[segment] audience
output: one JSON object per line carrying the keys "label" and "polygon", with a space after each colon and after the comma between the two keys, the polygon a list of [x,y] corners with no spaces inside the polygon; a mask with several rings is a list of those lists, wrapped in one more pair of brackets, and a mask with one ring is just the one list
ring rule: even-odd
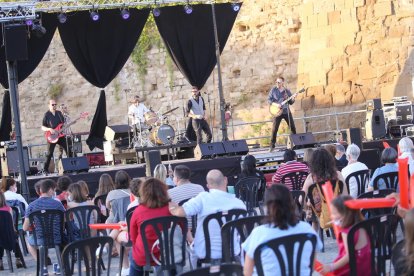
{"label": "audience", "polygon": [[67,205],[68,209],[77,207],[82,206],[93,205],[93,202],[87,198],[87,196],[85,193],[85,189],[81,183],[81,181],[78,182],[74,183],[73,183],[69,185],[68,190],[68,195],[67,197],[68,201]]}
{"label": "audience", "polygon": [[[373,174],[370,180],[368,188],[368,191],[373,191],[374,189],[373,185],[373,181],[377,176],[388,173],[393,172],[398,172],[398,165],[397,160],[398,156],[397,151],[393,148],[385,148],[382,153],[381,158],[381,163],[384,164],[382,167],[376,169]],[[378,182],[378,189],[385,189],[387,188],[384,180],[380,179]]]}
{"label": "audience", "polygon": [[411,150],[414,149],[413,141],[409,137],[405,137],[401,139],[398,144],[400,151],[401,155],[398,157],[402,159],[408,157],[408,162],[410,175],[413,174],[414,174],[414,159],[412,155]]}
{"label": "audience", "polygon": [[[286,175],[290,173],[298,172],[302,172],[309,173],[309,169],[307,165],[301,162],[298,162],[295,150],[287,149],[284,154],[284,164],[280,165],[276,172],[272,178],[272,183],[275,184],[282,184],[282,178]],[[293,184],[290,178],[286,178],[284,183],[290,191],[293,190]]]}
{"label": "audience", "polygon": [[110,193],[109,192],[115,189],[115,185],[110,175],[106,173],[105,173],[100,176],[99,181],[98,190],[95,195],[95,198],[102,195],[106,195]]}
{"label": "audience", "polygon": [[335,153],[336,164],[338,168],[342,168],[348,165],[348,161],[346,158],[345,149],[343,145],[339,144],[337,144],[336,147],[336,155]]}
{"label": "audience", "polygon": [[[245,252],[244,276],[257,275],[253,269],[255,265],[254,258],[254,252],[259,245],[273,239],[296,234],[310,234],[316,236],[317,240],[316,248],[322,250],[322,243],[317,234],[308,223],[298,220],[295,213],[295,203],[289,191],[284,185],[276,184],[268,188],[265,193],[265,202],[267,209],[266,224],[256,227],[242,245]],[[262,255],[262,262],[264,275],[282,275],[281,267],[278,262],[271,249],[265,249]],[[305,246],[301,264],[300,265],[300,271],[295,272],[298,275],[310,275],[310,257],[312,253],[309,244]]]}
{"label": "audience", "polygon": [[[348,165],[344,168],[343,168],[341,172],[345,180],[350,174],[363,170],[368,170],[368,167],[364,164],[358,161],[357,161],[360,154],[360,150],[358,146],[354,144],[350,144],[352,145],[349,145],[346,151],[346,156],[348,161]],[[359,194],[358,193],[358,186],[357,181],[355,177],[353,177],[349,179],[349,193],[353,198],[357,198]],[[369,183],[364,183],[365,185]]]}
{"label": "audience", "polygon": [[393,255],[392,260],[395,272],[395,275],[414,275],[414,209],[410,209],[404,216],[405,220],[405,241],[401,243],[397,244],[393,251]]}
{"label": "audience", "polygon": [[[106,199],[106,206],[110,211],[111,209],[111,203],[113,200],[125,197],[129,197],[130,196],[130,192],[129,187],[130,177],[126,171],[120,170],[115,175],[115,189],[109,192]],[[111,222],[113,221],[108,221]]]}
{"label": "audience", "polygon": [[161,163],[157,165],[156,166],[153,173],[154,173],[154,178],[156,178],[160,180],[164,183],[166,183],[167,175],[167,169],[165,165]]}
{"label": "audience", "polygon": [[[2,179],[1,190],[4,194],[6,201],[16,201],[20,202],[24,205],[24,209],[28,208],[28,204],[22,195],[17,193],[17,185],[16,181],[12,178],[8,177],[3,177]],[[16,206],[13,203],[12,206]]]}
{"label": "audience", "polygon": [[306,148],[305,150],[304,148],[304,153],[302,162],[309,167],[310,167],[310,162],[312,155],[314,151],[314,149],[312,148]]}
{"label": "audience", "polygon": [[[354,199],[350,196],[342,196],[335,197],[331,204],[331,217],[333,221],[340,229],[340,234],[338,238],[339,253],[333,263],[324,265],[322,270],[322,274],[333,272],[334,275],[349,275],[350,271],[349,262],[349,256],[347,244],[347,236],[351,227],[364,219],[360,211],[361,210],[356,210],[346,207],[345,202],[348,200]],[[355,235],[354,244],[355,242],[356,263],[358,275],[371,275],[371,249],[368,234],[365,230],[361,229]]]}
{"label": "audience", "polygon": [[143,178],[135,178],[130,181],[130,185],[129,187],[132,195],[134,199],[131,202],[128,206],[127,208],[128,210],[134,207],[139,205],[139,200],[140,196],[139,193],[140,187],[143,182]]}
{"label": "audience", "polygon": [[61,176],[63,177],[59,177],[57,181],[57,189],[59,192],[59,193],[56,197],[59,201],[68,200],[67,198],[68,194],[67,190],[69,186],[72,182],[71,178],[67,176]]}
{"label": "audience", "polygon": [[[130,224],[130,238],[132,242],[132,254],[130,254],[130,265],[129,276],[144,275],[143,267],[146,263],[145,253],[140,228],[141,224],[146,220],[159,217],[170,215],[169,207],[168,203],[169,199],[167,191],[167,186],[160,180],[156,178],[149,178],[142,183],[139,194],[140,194],[140,203],[133,213]],[[154,229],[150,227],[145,232],[150,249],[157,239],[157,236]],[[153,252],[156,258],[160,257],[159,247],[155,247]],[[152,265],[157,265],[153,261]]]}
{"label": "audience", "polygon": [[258,201],[262,201],[263,199],[264,193],[266,186],[266,180],[264,175],[261,171],[256,168],[256,158],[252,155],[246,155],[244,159],[241,163],[241,173],[238,177],[238,181],[246,177],[259,177],[261,180],[262,185],[261,186],[258,191]]}

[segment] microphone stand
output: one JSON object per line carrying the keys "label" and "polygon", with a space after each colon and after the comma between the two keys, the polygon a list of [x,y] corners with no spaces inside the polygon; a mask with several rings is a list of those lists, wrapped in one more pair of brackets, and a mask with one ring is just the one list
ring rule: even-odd
{"label": "microphone stand", "polygon": [[210,93],[205,92],[203,93],[207,95],[208,102],[209,114],[209,125],[212,135],[213,138],[214,136],[214,130],[212,123],[212,112],[211,108]]}
{"label": "microphone stand", "polygon": [[[128,148],[132,148],[130,133],[131,134],[130,128],[129,113],[127,117],[128,131],[128,144],[129,144]],[[127,108],[127,113],[129,110],[128,99],[127,95],[130,90],[131,89],[124,89],[125,95],[126,104]]]}

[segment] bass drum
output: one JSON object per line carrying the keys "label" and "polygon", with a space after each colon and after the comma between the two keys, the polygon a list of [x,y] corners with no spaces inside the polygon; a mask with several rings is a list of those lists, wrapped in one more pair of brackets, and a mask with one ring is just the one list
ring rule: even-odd
{"label": "bass drum", "polygon": [[174,140],[175,136],[175,131],[170,125],[164,124],[161,125],[156,127],[151,131],[151,141],[155,144],[161,145],[165,144],[172,144]]}

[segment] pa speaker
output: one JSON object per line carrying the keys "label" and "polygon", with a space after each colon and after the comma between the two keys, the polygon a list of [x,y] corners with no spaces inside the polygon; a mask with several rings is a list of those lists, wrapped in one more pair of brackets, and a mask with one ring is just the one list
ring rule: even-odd
{"label": "pa speaker", "polygon": [[315,138],[313,134],[309,132],[306,133],[294,134],[289,135],[288,143],[287,144],[287,148],[292,150],[304,148],[311,148],[315,147],[316,143]]}
{"label": "pa speaker", "polygon": [[4,25],[4,32],[5,50],[6,60],[11,61],[23,61],[28,60],[27,37],[27,27],[23,24],[13,24],[9,25]]}
{"label": "pa speaker", "polygon": [[246,142],[246,140],[235,140],[231,141],[222,141],[226,154],[231,155],[246,155],[249,151],[248,146]]}
{"label": "pa speaker", "polygon": [[382,103],[380,98],[376,98],[374,99],[368,100],[366,106],[367,111],[373,110],[377,110],[382,109]]}
{"label": "pa speaker", "polygon": [[58,165],[58,171],[60,175],[62,175],[66,173],[70,173],[87,172],[89,169],[89,164],[86,156],[81,156],[83,157],[77,157],[63,158],[59,160]]}
{"label": "pa speaker", "polygon": [[[1,148],[0,150],[1,166],[2,176],[9,176],[19,174],[20,172],[19,160],[17,148]],[[23,147],[24,166],[25,168],[26,173],[29,174],[30,172],[30,167],[28,153],[28,149],[27,147]]]}
{"label": "pa speaker", "polygon": [[352,144],[352,143],[358,146],[361,150],[363,149],[362,144],[362,132],[360,128],[351,128],[347,129],[347,141],[348,145]]}
{"label": "pa speaker", "polygon": [[161,160],[161,154],[159,150],[149,150],[151,151],[146,151],[144,154],[146,165],[146,176],[149,177],[153,176],[153,174],[154,170],[157,165],[162,163]]}
{"label": "pa speaker", "polygon": [[372,140],[384,138],[386,135],[386,131],[384,114],[383,110],[368,110],[366,113],[366,121],[365,125],[366,137],[367,140]]}
{"label": "pa speaker", "polygon": [[107,126],[105,129],[105,131],[104,136],[107,141],[111,141],[120,139],[124,138],[128,138],[129,133],[131,133],[131,131],[130,127],[126,124],[124,125],[117,125]]}
{"label": "pa speaker", "polygon": [[225,150],[222,142],[215,142],[213,143],[206,143],[198,144],[194,150],[194,156],[197,160],[213,158],[218,156],[222,156],[225,155],[226,151]]}

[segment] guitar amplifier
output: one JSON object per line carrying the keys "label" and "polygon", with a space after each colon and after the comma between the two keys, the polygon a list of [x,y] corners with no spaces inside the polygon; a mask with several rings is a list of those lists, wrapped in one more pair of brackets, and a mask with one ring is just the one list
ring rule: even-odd
{"label": "guitar amplifier", "polygon": [[[16,147],[13,147],[9,148],[0,148],[0,152],[1,166],[2,176],[9,176],[19,174],[20,170],[18,152]],[[23,147],[24,165],[26,173],[27,174],[31,173],[30,172],[30,167],[28,153],[28,149],[27,147]]]}

